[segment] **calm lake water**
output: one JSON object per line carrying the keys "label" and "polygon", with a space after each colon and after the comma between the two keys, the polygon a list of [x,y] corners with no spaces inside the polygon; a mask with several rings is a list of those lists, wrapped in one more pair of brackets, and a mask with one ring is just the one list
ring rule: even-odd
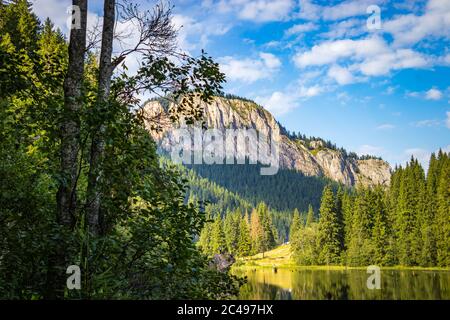
{"label": "calm lake water", "polygon": [[241,289],[240,298],[255,300],[264,299],[275,300],[331,299],[396,299],[450,299],[450,271],[382,270],[381,271],[381,290],[369,290],[366,285],[369,274],[364,270],[299,270],[279,269],[275,272],[271,269],[246,270],[238,269],[233,272],[240,276],[247,276],[248,282]]}

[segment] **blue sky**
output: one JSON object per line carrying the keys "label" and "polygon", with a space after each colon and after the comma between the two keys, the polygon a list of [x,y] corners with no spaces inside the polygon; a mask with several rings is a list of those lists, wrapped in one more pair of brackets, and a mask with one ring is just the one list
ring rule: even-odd
{"label": "blue sky", "polygon": [[[289,130],[328,139],[350,151],[381,156],[393,165],[405,162],[413,154],[425,165],[431,152],[442,148],[450,152],[450,0],[408,1],[357,0],[335,1],[272,0],[174,0],[174,24],[180,28],[178,39],[181,49],[196,56],[203,48],[218,61],[228,80],[224,91],[253,99],[268,109]],[[65,31],[66,9],[70,1],[34,0],[35,11],[42,18],[48,16]],[[102,0],[90,0],[90,21],[101,14]],[[373,29],[369,23],[378,22],[377,7],[380,9],[380,24]],[[144,8],[153,2],[141,1]]]}

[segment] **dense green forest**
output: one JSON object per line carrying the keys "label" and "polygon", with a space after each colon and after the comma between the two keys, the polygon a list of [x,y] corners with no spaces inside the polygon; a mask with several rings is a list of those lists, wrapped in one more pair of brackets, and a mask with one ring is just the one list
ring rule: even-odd
{"label": "dense green forest", "polygon": [[232,212],[227,212],[223,218],[218,214],[213,221],[207,223],[201,233],[199,238],[198,245],[203,252],[209,256],[219,253],[227,252],[236,256],[247,256],[272,249],[277,243],[277,231],[272,222],[272,216],[266,204],[260,203],[257,207],[253,209],[249,216],[248,212],[242,213],[239,208]]}
{"label": "dense green forest", "polygon": [[324,189],[321,201],[319,221],[314,220],[312,216],[305,221],[296,213],[293,218],[290,235],[291,246],[296,262],[301,265],[340,264],[356,266],[370,265],[435,266],[446,267],[450,266],[450,161],[449,154],[439,151],[438,155],[432,154],[427,175],[416,159],[412,159],[405,167],[397,167],[392,175],[390,188],[384,189],[380,187],[370,188],[359,188],[351,192],[340,190],[335,194],[328,186]]}
{"label": "dense green forest", "polygon": [[[263,201],[256,203],[253,201],[227,189],[215,182],[201,176],[194,170],[178,164],[177,168],[182,174],[183,178],[186,180],[189,187],[186,193],[186,202],[191,203],[201,203],[209,219],[212,220],[218,216],[223,218],[229,213],[238,210],[243,213],[247,212],[249,213],[259,204],[267,205],[268,209],[273,225],[276,230],[276,243],[282,243],[288,241],[291,221],[292,220],[293,210],[276,210],[271,207],[272,203],[269,201]],[[160,157],[161,164],[167,165],[171,163],[166,157]],[[318,196],[320,200],[321,190],[318,190]]]}
{"label": "dense green forest", "polygon": [[[33,14],[31,4],[24,0],[1,1],[0,9],[0,299],[56,299],[71,298],[94,299],[117,298],[123,299],[228,298],[237,294],[239,282],[236,278],[210,267],[207,257],[197,250],[194,242],[207,218],[199,203],[186,203],[186,181],[177,169],[169,165],[160,166],[155,144],[146,130],[134,95],[139,92],[160,90],[176,99],[177,106],[172,115],[174,119],[181,115],[196,118],[201,113],[189,98],[194,92],[204,101],[220,91],[224,76],[218,69],[218,65],[204,54],[196,58],[178,55],[174,44],[176,33],[171,22],[171,8],[163,6],[139,14],[143,41],[136,47],[143,54],[141,66],[136,75],[128,75],[121,64],[129,53],[112,54],[113,27],[115,23],[115,1],[105,1],[101,47],[90,47],[86,37],[87,0],[74,1],[80,8],[80,27],[72,29],[68,39],[47,20],[43,23]],[[66,269],[71,265],[78,265],[81,270],[81,290],[68,290]],[[136,7],[121,6],[120,19],[135,19]]]}
{"label": "dense green forest", "polygon": [[280,211],[288,211],[292,212],[295,208],[301,211],[307,211],[310,204],[317,211],[320,205],[320,199],[323,188],[330,183],[335,191],[339,185],[327,178],[306,176],[300,172],[292,170],[281,169],[274,175],[260,176],[260,164],[254,165],[247,164],[239,165],[202,165],[188,165],[187,167],[192,169],[200,176],[214,182],[228,190],[233,192],[239,195],[248,201],[254,206],[263,201],[273,209]]}

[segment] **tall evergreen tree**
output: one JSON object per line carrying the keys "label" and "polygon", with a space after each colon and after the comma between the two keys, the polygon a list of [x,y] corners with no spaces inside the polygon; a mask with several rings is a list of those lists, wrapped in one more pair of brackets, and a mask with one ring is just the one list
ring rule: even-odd
{"label": "tall evergreen tree", "polygon": [[321,202],[320,211],[320,217],[318,227],[317,241],[319,250],[319,262],[326,264],[336,264],[340,262],[341,246],[340,238],[341,238],[338,216],[335,206],[335,200],[333,192],[331,188],[328,186],[324,188]]}
{"label": "tall evergreen tree", "polygon": [[450,266],[450,159],[448,155],[441,153],[439,161],[441,161],[441,171],[439,175],[439,182],[437,190],[437,210],[436,214],[437,246],[437,262],[439,266]]}
{"label": "tall evergreen tree", "polygon": [[240,220],[239,229],[239,233],[238,248],[237,252],[238,256],[247,256],[251,254],[251,248],[250,229],[248,219],[248,214],[245,214]]}
{"label": "tall evergreen tree", "polygon": [[227,247],[226,245],[222,222],[220,215],[217,215],[212,225],[211,230],[211,250],[212,254],[217,254],[226,252]]}
{"label": "tall evergreen tree", "polygon": [[306,224],[307,227],[312,225],[315,221],[314,211],[312,206],[310,205],[309,204],[307,215],[306,222],[305,226]]}

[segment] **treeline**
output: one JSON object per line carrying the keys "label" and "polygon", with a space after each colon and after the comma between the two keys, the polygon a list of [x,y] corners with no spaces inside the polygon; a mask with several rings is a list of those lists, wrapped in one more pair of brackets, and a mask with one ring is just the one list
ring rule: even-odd
{"label": "treeline", "polygon": [[339,148],[336,144],[329,140],[324,140],[323,138],[312,136],[308,136],[299,132],[291,131],[288,130],[279,123],[280,130],[281,134],[282,134],[295,141],[301,141],[302,144],[309,149],[312,150],[316,149],[317,147],[315,144],[313,147],[313,143],[318,141],[322,144],[318,149],[325,148],[338,151],[342,154],[345,159],[348,158],[358,160],[367,160],[371,159],[382,160],[381,157],[370,155],[362,155],[360,156],[354,152],[348,152],[345,148],[341,147]]}
{"label": "treeline", "polygon": [[198,246],[206,255],[210,256],[221,253],[229,253],[235,256],[248,256],[267,251],[275,247],[278,238],[276,229],[273,225],[271,215],[266,204],[260,203],[256,208],[252,210],[249,217],[248,212],[243,213],[240,209],[225,214],[223,218],[219,215],[205,225],[199,237]]}
{"label": "treeline", "polygon": [[288,211],[292,213],[295,208],[301,211],[307,211],[310,204],[317,211],[319,207],[321,194],[323,189],[327,184],[331,184],[335,191],[338,187],[338,183],[334,182],[327,178],[306,176],[300,172],[292,170],[280,169],[276,175],[261,175],[260,172],[261,165],[244,164],[240,165],[187,165],[188,168],[192,169],[200,176],[214,182],[219,185],[245,199],[254,206],[263,201],[274,210],[281,211]]}
{"label": "treeline", "polygon": [[439,151],[438,155],[432,154],[427,175],[416,159],[412,159],[405,167],[397,167],[393,173],[389,190],[380,187],[370,188],[361,188],[349,193],[339,190],[335,194],[329,186],[324,189],[321,201],[319,221],[314,221],[312,214],[305,222],[298,214],[294,215],[291,227],[291,247],[293,256],[297,263],[303,265],[342,264],[356,266],[375,264],[379,265],[428,266],[450,267],[450,165],[449,154]]}

